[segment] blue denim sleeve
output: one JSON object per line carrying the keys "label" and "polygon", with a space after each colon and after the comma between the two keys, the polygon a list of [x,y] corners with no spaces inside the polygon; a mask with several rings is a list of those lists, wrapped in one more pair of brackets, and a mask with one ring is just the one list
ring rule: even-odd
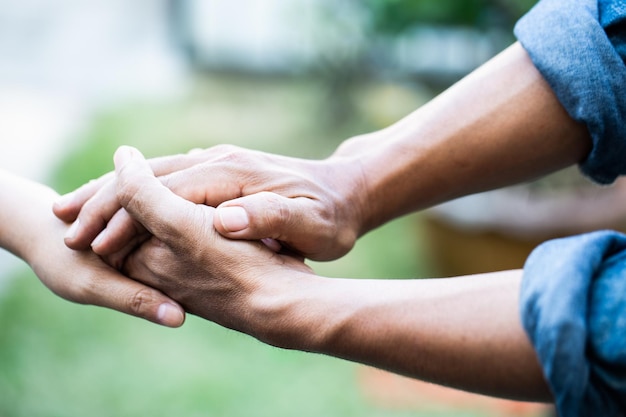
{"label": "blue denim sleeve", "polygon": [[573,119],[586,124],[594,144],[589,155],[580,165],[581,171],[596,182],[606,184],[613,182],[617,176],[626,174],[626,67],[624,61],[626,50],[626,37],[624,23],[626,8],[623,0],[542,0],[516,24],[515,34],[530,56],[535,65],[547,81],[560,101]]}
{"label": "blue denim sleeve", "polygon": [[602,231],[551,241],[540,245],[530,256],[525,264],[521,291],[520,306],[523,325],[534,347],[554,397],[560,417],[598,416],[609,417],[626,416],[626,235],[615,232]]}
{"label": "blue denim sleeve", "polygon": [[608,0],[598,0],[599,16],[599,20],[613,46],[624,62],[626,62],[626,2],[622,1]]}

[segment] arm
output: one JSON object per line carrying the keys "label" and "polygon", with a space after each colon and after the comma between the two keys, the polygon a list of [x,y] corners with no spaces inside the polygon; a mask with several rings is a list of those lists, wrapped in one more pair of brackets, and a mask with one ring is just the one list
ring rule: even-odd
{"label": "arm", "polygon": [[69,249],[62,243],[62,237],[68,227],[51,213],[52,203],[58,196],[54,191],[43,185],[0,171],[0,247],[4,248],[26,261],[45,285],[58,295],[73,302],[103,306],[175,328],[183,324],[184,313],[178,304],[160,292],[123,276],[104,263],[98,256],[91,252],[76,252]]}
{"label": "arm", "polygon": [[367,364],[401,374],[439,384],[488,395],[522,400],[549,401],[550,396],[534,351],[520,323],[518,302],[521,271],[507,271],[496,273],[446,279],[394,280],[372,280],[330,279],[310,276],[300,280],[298,287],[287,293],[293,298],[289,310],[273,309],[272,332],[279,328],[283,333],[277,336],[279,346],[321,353]]}
{"label": "arm", "polygon": [[116,154],[116,168],[118,175],[118,195],[123,206],[155,236],[144,244],[128,258],[124,268],[131,277],[161,289],[182,304],[187,311],[280,347],[322,353],[369,364],[414,377],[486,394],[525,399],[546,400],[550,397],[532,348],[522,329],[518,313],[520,271],[481,275],[468,279],[460,278],[436,280],[368,280],[330,279],[317,276],[301,261],[286,255],[274,253],[260,243],[224,239],[210,226],[216,209],[192,203],[174,195],[156,179],[139,153],[123,147]]}
{"label": "arm", "polygon": [[[581,161],[590,150],[590,142],[586,127],[570,118],[519,44],[515,44],[435,99],[404,119],[386,129],[347,140],[328,160],[309,161],[226,147],[215,148],[204,152],[158,161],[152,168],[174,192],[194,202],[219,207],[213,225],[223,236],[238,239],[273,238],[311,259],[322,260],[334,259],[348,252],[358,237],[395,217],[457,197],[531,179]],[[100,233],[119,208],[112,184],[101,188],[97,182],[69,196],[55,207],[56,215],[70,222],[78,216],[81,225],[65,240],[71,248],[85,248]],[[119,250],[134,236],[136,229],[126,214],[119,212],[110,228],[93,246],[96,252],[106,254]]]}
{"label": "arm", "polygon": [[433,100],[404,119],[384,130],[347,141],[336,151],[335,158],[359,159],[362,167],[366,201],[360,234],[403,214],[461,196],[530,180],[579,162],[587,155],[591,146],[586,127],[570,118],[557,99],[522,47],[516,43]]}

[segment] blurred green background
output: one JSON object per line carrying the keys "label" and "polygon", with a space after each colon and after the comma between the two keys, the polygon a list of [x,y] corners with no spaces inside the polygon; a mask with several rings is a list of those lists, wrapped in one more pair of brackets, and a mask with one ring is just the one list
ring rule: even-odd
{"label": "blurred green background", "polygon": [[[190,316],[181,330],[166,329],[104,309],[71,304],[52,295],[24,265],[0,292],[0,417],[157,416],[458,416],[543,415],[544,410],[497,406],[485,401],[448,401],[410,393],[395,399],[372,393],[372,374],[363,366],[331,358],[268,347],[251,338]],[[135,145],[149,157],[186,151],[192,148],[227,143],[275,153],[308,158],[325,158],[345,138],[384,127],[413,111],[471,68],[448,66],[412,69],[380,63],[397,39],[404,39],[424,27],[444,33],[471,28],[473,36],[492,41],[493,53],[513,40],[510,32],[514,21],[534,2],[505,0],[439,1],[365,1],[321,2],[317,9],[328,26],[313,44],[327,45],[316,52],[315,64],[294,71],[261,69],[207,58],[207,47],[188,33],[190,2],[167,2],[178,42],[190,69],[185,92],[173,96],[124,99],[95,106],[84,129],[76,132],[46,181],[62,194],[112,169],[112,153],[121,144]],[[349,255],[333,263],[310,263],[319,274],[336,277],[405,279],[433,275],[425,243],[420,213],[397,220],[363,237]],[[348,25],[341,11],[351,10],[363,18]],[[352,39],[343,45],[336,39]]]}

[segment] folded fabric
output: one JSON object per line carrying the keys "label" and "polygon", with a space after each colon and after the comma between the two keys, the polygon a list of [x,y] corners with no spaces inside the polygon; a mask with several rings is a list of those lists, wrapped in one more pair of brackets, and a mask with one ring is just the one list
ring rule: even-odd
{"label": "folded fabric", "polygon": [[626,174],[626,64],[626,38],[625,29],[626,6],[623,0],[542,0],[516,24],[515,34],[570,116],[576,120],[586,124],[593,141],[593,148],[589,155],[580,165],[582,172],[598,183],[607,184],[613,182],[617,176]]}
{"label": "folded fabric", "polygon": [[563,417],[586,416],[597,416],[608,417],[626,415],[626,235],[610,231],[602,231],[583,235],[550,241],[539,246],[528,259],[525,266],[521,291],[520,306],[523,325],[535,349],[547,380],[554,396],[559,415]]}
{"label": "folded fabric", "polygon": [[621,57],[624,62],[626,62],[626,2],[622,1],[608,0],[598,0],[599,20],[614,48]]}

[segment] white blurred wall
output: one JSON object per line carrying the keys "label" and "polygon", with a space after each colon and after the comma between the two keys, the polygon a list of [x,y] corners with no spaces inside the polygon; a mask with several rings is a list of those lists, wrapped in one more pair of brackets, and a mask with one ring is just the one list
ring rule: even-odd
{"label": "white blurred wall", "polygon": [[[168,38],[167,0],[0,0],[0,167],[33,179],[44,181],[53,165],[88,123],[95,109],[127,100],[175,94],[184,88],[187,73],[183,61],[173,48]],[[12,262],[10,257],[0,251],[0,282],[6,274],[1,271]]]}
{"label": "white blurred wall", "polygon": [[198,48],[199,59],[207,63],[220,66],[237,67],[261,71],[283,70],[299,66],[304,61],[309,61],[316,49],[315,34],[320,28],[320,7],[326,0],[240,0],[232,2],[217,0],[189,0],[188,5],[188,15],[189,33]]}
{"label": "white blurred wall", "polygon": [[139,97],[169,94],[181,88],[185,73],[183,64],[171,46],[167,36],[166,0],[19,0],[0,0],[0,167],[41,179],[43,166],[49,165],[63,141],[72,137],[73,131],[83,125],[92,110],[102,105]]}

